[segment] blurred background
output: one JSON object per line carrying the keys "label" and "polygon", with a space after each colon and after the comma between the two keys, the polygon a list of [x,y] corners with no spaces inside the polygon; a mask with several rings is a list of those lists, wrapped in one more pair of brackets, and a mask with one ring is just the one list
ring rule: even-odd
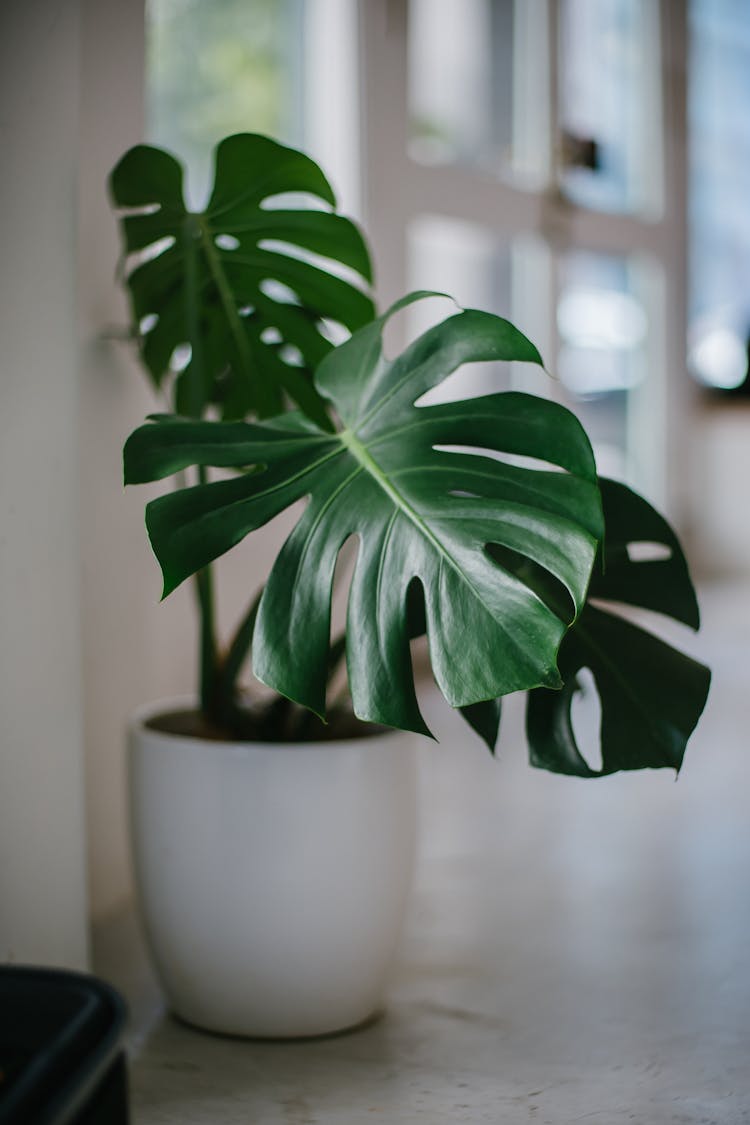
{"label": "blurred background", "polygon": [[[750,129],[750,5],[741,0],[146,0],[9,0],[0,13],[0,133],[3,137],[0,398],[0,958],[86,963],[89,917],[103,918],[130,897],[122,733],[128,713],[145,700],[191,690],[194,675],[191,595],[182,591],[157,611],[159,580],[141,528],[145,489],[124,497],[119,480],[121,442],[153,405],[123,333],[127,309],[114,277],[119,246],[104,183],[124,149],[143,139],[169,148],[187,163],[190,201],[201,207],[211,178],[211,147],[231,131],[263,131],[308,151],[328,172],[344,210],[363,222],[373,248],[380,305],[415,287],[446,291],[461,303],[509,316],[539,345],[552,378],[496,364],[454,376],[464,394],[511,387],[554,396],[577,411],[592,437],[600,472],[631,482],[676,522],[697,576],[705,588],[731,590],[731,606],[745,605],[750,587],[750,531],[745,484],[750,468]],[[229,614],[284,534],[283,520],[250,555],[241,552],[225,565],[223,613]],[[397,338],[426,327],[421,307],[396,325]]]}

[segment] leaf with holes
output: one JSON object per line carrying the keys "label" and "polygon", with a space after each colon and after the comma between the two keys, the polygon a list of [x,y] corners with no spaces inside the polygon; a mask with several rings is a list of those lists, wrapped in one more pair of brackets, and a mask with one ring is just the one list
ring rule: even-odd
{"label": "leaf with holes", "polygon": [[183,198],[183,168],[172,155],[155,147],[138,145],[127,152],[109,177],[112,202],[122,211],[121,226],[134,324],[141,341],[142,358],[157,387],[181,355],[190,359],[176,382],[177,411],[198,418],[210,403],[220,404],[224,417],[271,416],[283,410],[285,394],[318,422],[324,423],[325,411],[310,374],[331,347],[326,317],[353,331],[371,318],[374,305],[362,286],[372,278],[368,253],[360,232],[349,220],[328,210],[269,207],[272,197],[293,191],[335,207],[333,191],[317,165],[306,156],[263,136],[240,134],[225,139],[216,149],[214,189],[204,212],[189,213]]}
{"label": "leaf with holes", "polygon": [[[332,581],[338,552],[351,535],[360,543],[348,597],[347,664],[354,709],[358,717],[407,729],[426,731],[416,702],[409,650],[411,585],[417,581],[422,588],[431,662],[439,686],[451,706],[463,707],[536,685],[559,686],[555,657],[567,623],[535,590],[489,554],[487,544],[497,544],[513,558],[528,558],[567,593],[575,612],[582,607],[601,528],[600,501],[590,444],[576,418],[558,404],[517,392],[428,406],[414,402],[465,362],[495,360],[541,362],[535,347],[508,322],[490,314],[466,309],[430,329],[392,362],[383,357],[382,330],[390,313],[421,296],[415,293],[329,354],[316,373],[317,390],[333,405],[343,428],[328,434],[300,415],[287,414],[266,424],[157,421],[135,431],[125,449],[127,482],[155,480],[193,464],[252,469],[235,478],[176,492],[152,502],[146,511],[149,533],[164,574],[166,592],[300,498],[307,498],[306,508],[274,564],[260,604],[253,642],[253,667],[260,681],[321,715],[324,711]],[[522,466],[487,455],[489,451],[544,460],[558,469]]]}
{"label": "leaf with holes", "polygon": [[[532,691],[527,702],[527,731],[532,765],[557,772],[585,777],[602,776],[622,770],[669,767],[679,770],[688,740],[705,706],[711,673],[704,666],[628,620],[593,603],[600,599],[660,612],[697,630],[699,623],[698,608],[687,565],[676,536],[664,519],[644,500],[623,485],[604,479],[601,483],[606,528],[603,567],[595,567],[587,605],[562,644],[558,663],[565,683],[561,692]],[[593,769],[584,758],[574,732],[571,713],[583,669],[591,671],[601,703],[601,769]]]}

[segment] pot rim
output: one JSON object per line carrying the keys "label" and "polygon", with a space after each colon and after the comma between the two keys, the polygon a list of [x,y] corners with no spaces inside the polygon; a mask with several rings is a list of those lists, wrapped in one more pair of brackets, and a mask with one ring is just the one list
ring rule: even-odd
{"label": "pot rim", "polygon": [[176,696],[168,696],[140,705],[131,713],[127,723],[127,730],[130,735],[139,735],[143,733],[165,744],[186,743],[202,747],[210,747],[213,751],[228,750],[236,751],[246,748],[294,751],[305,751],[324,750],[328,752],[332,750],[356,747],[376,746],[384,742],[390,742],[398,737],[415,738],[410,732],[374,724],[368,724],[377,729],[371,734],[324,740],[265,741],[248,739],[240,740],[209,739],[196,735],[167,731],[147,726],[149,720],[171,711],[197,710],[198,706],[197,696],[184,694]]}

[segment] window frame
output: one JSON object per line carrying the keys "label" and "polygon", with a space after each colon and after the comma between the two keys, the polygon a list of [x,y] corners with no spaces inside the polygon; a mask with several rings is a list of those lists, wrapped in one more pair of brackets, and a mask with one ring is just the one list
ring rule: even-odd
{"label": "window frame", "polygon": [[359,0],[361,90],[360,113],[361,176],[364,218],[375,249],[378,295],[383,308],[404,293],[408,282],[407,232],[413,220],[424,213],[476,223],[509,240],[524,234],[538,239],[547,252],[540,254],[534,287],[539,307],[531,333],[545,356],[556,356],[559,342],[554,312],[558,293],[558,262],[567,251],[579,249],[651,262],[657,267],[643,276],[650,307],[649,364],[651,376],[633,399],[629,423],[643,466],[643,478],[636,482],[679,525],[684,524],[687,507],[684,434],[689,430],[692,396],[686,373],[686,98],[687,11],[681,0],[657,0],[655,43],[660,77],[655,132],[660,138],[663,208],[659,214],[611,213],[591,210],[565,197],[555,185],[559,149],[557,91],[557,0],[527,0],[524,8],[537,25],[533,48],[545,52],[547,65],[535,68],[543,77],[545,107],[548,185],[537,189],[518,186],[476,167],[453,165],[427,166],[417,163],[408,153],[408,0]]}

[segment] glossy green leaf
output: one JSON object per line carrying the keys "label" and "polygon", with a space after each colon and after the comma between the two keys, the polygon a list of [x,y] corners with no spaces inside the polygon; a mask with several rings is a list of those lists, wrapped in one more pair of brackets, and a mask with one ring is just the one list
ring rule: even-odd
{"label": "glossy green leaf", "polygon": [[[328,210],[268,207],[271,197],[290,192],[306,194],[333,208],[335,201],[331,187],[313,160],[262,135],[240,134],[225,139],[216,149],[214,186],[207,208],[201,213],[188,213],[183,198],[183,169],[175,158],[160,149],[140,144],[125,154],[110,176],[112,202],[122,211],[121,225],[135,332],[140,336],[142,358],[156,385],[161,384],[179,348],[191,359],[176,382],[177,411],[199,417],[211,402],[220,406],[224,417],[270,416],[283,410],[285,394],[322,425],[325,419],[324,405],[312,386],[311,373],[331,347],[324,321],[329,317],[352,331],[371,319],[374,305],[364,288],[372,276],[367,250],[358,229],[348,220]],[[335,275],[343,265],[355,280]]]}
{"label": "glossy green leaf", "polygon": [[[557,404],[517,392],[428,406],[413,404],[463,363],[501,359],[541,363],[535,348],[507,320],[468,309],[431,328],[393,362],[383,357],[382,330],[388,314],[362,329],[325,358],[316,375],[317,390],[332,404],[342,428],[328,434],[300,415],[287,414],[266,424],[156,421],[136,431],[126,445],[126,480],[132,483],[160,478],[193,464],[252,469],[237,477],[169,494],[148,505],[147,523],[168,591],[298,499],[307,498],[305,509],[274,564],[260,604],[253,642],[254,674],[272,688],[319,714],[324,712],[332,579],[338,553],[349,536],[358,538],[358,554],[349,592],[347,666],[354,709],[359,718],[424,732],[414,690],[408,640],[415,628],[414,597],[421,587],[432,666],[438,685],[451,705],[462,708],[540,684],[560,685],[555,656],[567,624],[534,588],[491,557],[486,545],[495,544],[530,559],[566,589],[576,610],[583,605],[601,527],[601,508],[590,444],[575,417]],[[490,451],[539,459],[557,466],[528,467],[486,455]],[[481,724],[485,737],[492,737],[486,708]]]}
{"label": "glossy green leaf", "polygon": [[[563,642],[558,662],[565,685],[561,692],[533,691],[527,703],[527,733],[532,764],[552,771],[585,777],[602,776],[622,770],[681,766],[687,742],[703,710],[711,678],[708,669],[639,626],[595,603],[600,599],[658,611],[697,629],[698,609],[686,562],[678,541],[668,524],[647,502],[620,483],[601,481],[606,530],[603,568],[595,567],[587,605]],[[574,733],[571,711],[583,668],[591,670],[601,704],[601,769],[593,769],[585,759]]]}

